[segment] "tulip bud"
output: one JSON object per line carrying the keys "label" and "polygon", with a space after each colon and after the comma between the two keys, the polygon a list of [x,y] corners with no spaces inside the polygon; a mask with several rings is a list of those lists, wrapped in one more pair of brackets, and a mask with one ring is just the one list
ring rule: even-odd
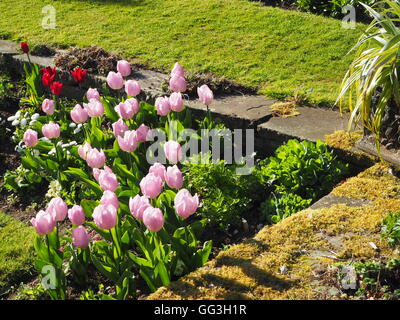
{"label": "tulip bud", "polygon": [[196,196],[191,196],[191,195],[188,190],[184,189],[183,189],[179,191],[175,197],[174,202],[174,206],[176,211],[178,215],[184,219],[188,218],[190,215],[194,214],[197,209],[199,205],[199,200],[197,194],[194,195]]}
{"label": "tulip bud", "polygon": [[120,73],[116,73],[112,71],[108,74],[106,81],[109,86],[109,87],[115,90],[118,90],[122,88],[124,84],[124,81],[122,76]]}
{"label": "tulip bud", "polygon": [[143,216],[143,222],[150,231],[157,232],[163,227],[164,223],[164,216],[161,210],[158,208],[149,207],[144,211]]}
{"label": "tulip bud", "polygon": [[143,213],[147,208],[151,207],[149,200],[146,196],[141,196],[137,195],[133,198],[130,198],[129,203],[130,213],[131,211],[132,216],[139,220],[143,220]]}
{"label": "tulip bud", "polygon": [[68,217],[72,224],[77,225],[82,225],[85,221],[85,216],[84,211],[82,207],[78,205],[74,205],[71,209],[68,210]]}
{"label": "tulip bud", "polygon": [[89,88],[86,94],[87,100],[90,101],[92,99],[100,101],[100,96],[98,90],[95,88]]}
{"label": "tulip bud", "polygon": [[109,205],[103,205],[101,204],[95,208],[92,216],[96,225],[101,229],[106,229],[108,230],[114,227],[117,223],[117,210],[113,205],[107,204]]}
{"label": "tulip bud", "polygon": [[58,138],[60,135],[60,129],[59,125],[51,121],[47,124],[43,125],[42,130],[43,135],[47,138],[49,139]]}
{"label": "tulip bud", "polygon": [[166,181],[165,180],[166,169],[165,166],[160,163],[154,163],[149,169],[149,173],[153,173],[156,176],[160,178],[161,178],[162,181]]}
{"label": "tulip bud", "polygon": [[174,167],[168,167],[165,174],[165,181],[170,188],[180,189],[182,187],[183,183],[183,178],[182,173],[176,165],[172,166]]}
{"label": "tulip bud", "polygon": [[68,211],[68,207],[66,203],[60,197],[56,197],[52,199],[51,199],[46,210],[48,213],[52,214],[53,217],[55,221],[62,221],[66,218]]}
{"label": "tulip bud", "polygon": [[24,134],[23,140],[26,146],[31,147],[33,147],[37,145],[38,141],[38,136],[37,132],[31,129],[28,129]]}
{"label": "tulip bud", "polygon": [[170,95],[169,100],[170,106],[171,110],[172,110],[176,112],[180,112],[183,110],[184,106],[182,96],[180,92],[174,92]]}
{"label": "tulip bud", "polygon": [[54,229],[55,227],[55,221],[52,215],[45,211],[41,210],[37,213],[36,217],[31,219],[30,221],[34,228],[35,228],[36,232],[42,235],[50,234]]}
{"label": "tulip bud", "polygon": [[71,119],[76,123],[78,124],[87,121],[88,117],[88,115],[87,110],[83,108],[78,104],[72,109],[70,116],[71,114]]}
{"label": "tulip bud", "polygon": [[214,99],[213,93],[209,88],[207,85],[202,85],[201,87],[197,88],[199,99],[202,103],[208,106],[209,105],[213,102],[213,97]]}
{"label": "tulip bud", "polygon": [[119,202],[117,197],[115,193],[110,190],[105,190],[107,191],[104,191],[103,195],[100,201],[101,204],[106,205],[110,204],[114,206],[117,210],[119,207]]}
{"label": "tulip bud", "polygon": [[158,114],[161,116],[166,116],[171,110],[169,100],[167,97],[160,97],[156,99],[155,104],[156,109]]}
{"label": "tulip bud", "polygon": [[55,111],[54,102],[53,100],[45,99],[42,103],[42,111],[46,113],[48,115],[52,115],[54,112]]}
{"label": "tulip bud", "polygon": [[149,173],[142,179],[139,185],[140,185],[141,191],[145,196],[152,199],[156,197],[161,193],[162,189],[162,179],[154,174],[153,173]]}
{"label": "tulip bud", "polygon": [[119,137],[124,137],[124,133],[129,130],[129,128],[124,122],[121,118],[118,121],[112,124],[113,132],[114,136],[116,137],[121,136]]}
{"label": "tulip bud", "polygon": [[117,62],[117,70],[121,75],[125,77],[125,76],[129,76],[131,73],[131,68],[130,63],[125,60],[121,60]]}
{"label": "tulip bud", "polygon": [[94,168],[100,168],[104,166],[106,159],[105,155],[103,150],[99,150],[95,148],[93,148],[87,152],[87,158],[86,160],[89,167]]}
{"label": "tulip bud", "polygon": [[100,173],[98,181],[101,188],[103,191],[109,190],[113,192],[118,188],[119,184],[117,177],[114,173],[111,172],[111,173],[104,170]]}
{"label": "tulip bud", "polygon": [[138,95],[140,93],[141,89],[141,88],[138,82],[134,80],[129,80],[125,82],[125,91],[128,96],[134,97]]}
{"label": "tulip bud", "polygon": [[74,247],[77,248],[85,249],[87,248],[90,241],[90,238],[86,230],[83,226],[80,225],[72,230],[72,239]]}
{"label": "tulip bud", "polygon": [[185,92],[186,90],[186,81],[184,77],[177,75],[173,75],[175,76],[172,76],[169,82],[170,88],[172,91],[177,92]]}
{"label": "tulip bud", "polygon": [[80,157],[84,160],[87,160],[87,153],[92,149],[89,143],[86,142],[85,144],[78,147],[78,153]]}
{"label": "tulip bud", "polygon": [[175,163],[179,162],[182,158],[183,156],[181,147],[179,143],[171,140],[165,143],[163,148],[165,153],[166,157],[170,162]]}
{"label": "tulip bud", "polygon": [[179,76],[184,77],[185,75],[185,73],[183,67],[177,62],[176,62],[171,72],[171,77],[175,76]]}

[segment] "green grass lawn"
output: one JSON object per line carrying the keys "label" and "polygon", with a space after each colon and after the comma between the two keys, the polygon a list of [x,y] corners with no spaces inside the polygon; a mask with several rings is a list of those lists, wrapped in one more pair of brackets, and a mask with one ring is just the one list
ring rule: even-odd
{"label": "green grass lawn", "polygon": [[33,243],[35,232],[33,228],[26,225],[6,214],[0,212],[0,294],[2,294],[6,287],[13,284],[18,285],[19,281],[23,280],[33,267],[34,254]]}
{"label": "green grass lawn", "polygon": [[[209,71],[247,85],[263,86],[262,92],[284,93],[292,91],[302,85],[306,88],[313,88],[313,98],[318,102],[335,100],[340,82],[351,60],[346,54],[355,43],[365,25],[358,25],[357,30],[346,30],[341,27],[341,21],[310,14],[263,6],[258,3],[245,0],[205,0],[201,1],[185,0],[60,0],[56,1],[34,0],[0,0],[0,36],[20,40],[25,39],[31,42],[84,47],[97,44],[107,50],[168,70],[178,61],[191,71]],[[51,3],[57,11],[56,20],[57,28],[53,30],[46,30],[41,27],[42,7]]]}

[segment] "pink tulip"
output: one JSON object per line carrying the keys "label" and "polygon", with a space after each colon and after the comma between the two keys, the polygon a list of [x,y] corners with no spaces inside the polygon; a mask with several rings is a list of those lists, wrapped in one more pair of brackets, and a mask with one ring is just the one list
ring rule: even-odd
{"label": "pink tulip", "polygon": [[163,182],[161,178],[152,173],[148,173],[141,181],[139,185],[140,185],[141,191],[145,196],[152,199],[156,197],[161,193],[162,189],[162,184]]}
{"label": "pink tulip", "polygon": [[183,189],[179,191],[175,197],[174,202],[175,209],[178,215],[184,219],[188,218],[191,215],[195,213],[199,205],[199,201],[197,193],[193,196],[192,197],[188,190],[184,189]]}
{"label": "pink tulip", "polygon": [[175,76],[179,76],[184,77],[185,75],[185,73],[183,67],[177,62],[176,62],[171,72],[171,77]]}
{"label": "pink tulip", "polygon": [[166,169],[165,166],[160,163],[154,163],[149,169],[149,173],[153,173],[156,176],[160,178],[161,178],[162,181],[166,181],[165,180]]}
{"label": "pink tulip", "polygon": [[110,190],[105,190],[102,197],[100,200],[100,203],[104,205],[112,204],[117,210],[119,207],[119,202],[117,197],[115,193]]}
{"label": "pink tulip", "polygon": [[135,98],[131,98],[127,100],[126,99],[125,103],[118,103],[120,104],[115,107],[115,110],[120,116],[121,117],[126,120],[130,119],[137,113],[139,109],[139,105],[137,100]]}
{"label": "pink tulip", "polygon": [[89,143],[86,142],[85,144],[78,147],[78,153],[79,155],[83,160],[87,160],[87,155],[90,150],[92,150],[92,148]]}
{"label": "pink tulip", "polygon": [[143,222],[150,231],[157,232],[163,227],[164,223],[164,216],[161,210],[158,208],[149,207],[144,211],[143,216]]}
{"label": "pink tulip", "polygon": [[129,130],[129,128],[124,122],[121,118],[118,121],[112,124],[113,132],[114,136],[116,137],[121,136],[119,137],[123,137],[125,132]]}
{"label": "pink tulip", "polygon": [[180,112],[183,110],[184,106],[182,96],[180,92],[174,92],[170,95],[169,100],[170,106],[171,110],[172,110],[176,112]]}
{"label": "pink tulip", "polygon": [[112,71],[110,71],[108,75],[106,80],[109,87],[115,90],[118,90],[122,88],[124,84],[124,81],[122,76],[120,73],[116,73]]}
{"label": "pink tulip", "polygon": [[161,116],[166,116],[171,110],[171,109],[168,97],[158,97],[155,102],[155,106],[158,114]]}
{"label": "pink tulip", "polygon": [[132,216],[136,218],[136,219],[143,220],[143,213],[147,208],[151,207],[148,197],[136,195],[134,198],[130,198],[129,203],[130,213],[131,211]]}
{"label": "pink tulip", "polygon": [[99,181],[99,177],[102,172],[105,171],[111,173],[113,173],[111,169],[110,167],[109,169],[109,167],[105,165],[104,168],[104,170],[103,169],[93,168],[93,175],[98,183]]}
{"label": "pink tulip", "polygon": [[149,132],[149,127],[143,124],[142,123],[136,131],[137,138],[138,142],[143,142],[147,141],[147,136]]}
{"label": "pink tulip", "polygon": [[47,138],[49,139],[58,138],[60,135],[60,129],[59,125],[54,123],[54,122],[51,121],[47,124],[43,125],[42,130],[43,135]]}
{"label": "pink tulip", "polygon": [[77,104],[72,110],[70,116],[71,114],[71,119],[76,123],[78,124],[87,121],[88,117],[88,113],[86,109],[82,108],[81,105]]}
{"label": "pink tulip", "polygon": [[85,110],[86,110],[89,117],[99,117],[103,116],[105,111],[104,108],[103,104],[98,100],[94,99],[90,99],[88,104],[84,103],[83,105]]}
{"label": "pink tulip", "polygon": [[181,147],[179,143],[171,140],[165,143],[163,148],[165,153],[166,157],[170,162],[175,163],[179,162],[182,158],[183,156]]}
{"label": "pink tulip", "polygon": [[174,167],[168,167],[165,174],[165,181],[170,188],[179,189],[182,187],[183,183],[183,178],[182,173],[176,165],[172,166]]}
{"label": "pink tulip", "polygon": [[56,197],[52,199],[51,199],[46,210],[46,212],[50,213],[53,217],[55,221],[62,221],[66,218],[68,211],[68,207],[66,203],[60,197]]}
{"label": "pink tulip", "polygon": [[72,239],[74,247],[77,248],[85,249],[87,248],[90,241],[90,238],[86,230],[83,226],[80,225],[72,230]]}
{"label": "pink tulip", "polygon": [[68,217],[72,224],[77,225],[82,225],[85,221],[85,216],[83,208],[79,205],[75,205],[70,209],[68,211]]}
{"label": "pink tulip", "polygon": [[121,60],[117,62],[117,70],[121,75],[125,77],[125,76],[129,76],[131,73],[131,68],[130,63],[125,60]]}
{"label": "pink tulip", "polygon": [[105,191],[108,190],[113,192],[118,188],[119,184],[117,177],[114,173],[107,172],[106,170],[102,170],[100,174],[98,180],[101,189]]}
{"label": "pink tulip", "polygon": [[104,205],[101,204],[95,208],[92,216],[96,225],[101,229],[106,229],[108,230],[114,227],[117,223],[117,210],[114,206],[110,204]]}
{"label": "pink tulip", "polygon": [[213,93],[209,88],[207,85],[202,85],[201,87],[197,88],[199,99],[202,103],[208,106],[209,105],[212,103],[214,98]]}
{"label": "pink tulip", "polygon": [[182,76],[177,75],[173,75],[170,80],[169,83],[170,89],[175,92],[185,92],[187,88],[186,85],[186,81],[184,77]]}
{"label": "pink tulip", "polygon": [[137,131],[131,130],[133,131],[127,131],[125,132],[123,137],[118,136],[117,138],[120,149],[126,152],[133,152],[136,150],[138,143],[136,132]]}
{"label": "pink tulip", "polygon": [[95,88],[89,88],[86,94],[87,100],[90,101],[92,99],[100,101],[100,96],[98,90]]}
{"label": "pink tulip", "polygon": [[38,136],[37,132],[31,129],[29,129],[24,133],[23,140],[26,146],[31,147],[33,147],[37,145],[38,141]]}
{"label": "pink tulip", "polygon": [[86,160],[89,167],[94,168],[100,168],[104,166],[106,159],[105,155],[103,150],[99,150],[95,148],[93,148],[87,152],[87,158]]}
{"label": "pink tulip", "polygon": [[134,97],[138,95],[140,93],[141,89],[141,88],[138,82],[134,80],[129,80],[125,82],[125,91],[128,96]]}
{"label": "pink tulip", "polygon": [[54,113],[55,109],[54,102],[53,100],[45,99],[42,104],[42,108],[43,112],[44,112],[48,115],[52,115]]}
{"label": "pink tulip", "polygon": [[36,232],[42,235],[50,234],[54,229],[55,227],[55,221],[52,215],[45,211],[41,210],[37,213],[36,217],[31,219],[30,221],[34,228],[35,228]]}

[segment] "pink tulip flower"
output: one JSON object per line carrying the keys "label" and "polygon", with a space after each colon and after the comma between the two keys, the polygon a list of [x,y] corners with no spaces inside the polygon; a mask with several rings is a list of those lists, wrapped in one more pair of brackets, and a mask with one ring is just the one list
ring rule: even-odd
{"label": "pink tulip flower", "polygon": [[136,131],[137,138],[138,142],[143,142],[147,141],[147,137],[149,133],[149,127],[143,124],[142,123]]}
{"label": "pink tulip flower", "polygon": [[161,116],[166,116],[171,110],[171,109],[168,97],[158,97],[155,102],[155,106],[157,111],[157,114]]}
{"label": "pink tulip flower", "polygon": [[98,181],[101,189],[105,191],[108,190],[113,192],[118,188],[119,184],[117,177],[114,173],[111,173],[105,170],[104,170],[100,173]]}
{"label": "pink tulip flower", "polygon": [[86,94],[87,100],[90,101],[92,99],[100,101],[100,95],[97,89],[95,88],[89,88]]}
{"label": "pink tulip flower", "polygon": [[117,70],[121,75],[125,77],[130,75],[131,73],[131,67],[129,62],[125,60],[121,60],[117,62]]}
{"label": "pink tulip flower", "polygon": [[115,111],[120,115],[120,117],[126,120],[130,119],[137,113],[139,109],[139,105],[137,100],[135,98],[131,98],[127,100],[126,99],[125,103],[120,103],[115,107]]}
{"label": "pink tulip flower", "polygon": [[54,113],[55,109],[54,102],[53,100],[45,99],[42,103],[42,111],[46,113],[48,115],[52,115]]}
{"label": "pink tulip flower", "polygon": [[127,126],[121,118],[118,121],[112,124],[113,132],[114,136],[116,137],[121,136],[119,137],[123,137],[125,132],[129,130],[128,124]]}
{"label": "pink tulip flower", "polygon": [[95,148],[93,148],[87,152],[87,158],[86,160],[89,167],[94,168],[100,168],[104,166],[106,159],[106,157],[103,150],[99,150]]}
{"label": "pink tulip flower", "polygon": [[199,100],[204,104],[208,106],[209,105],[212,103],[214,98],[213,93],[207,85],[202,85],[201,87],[197,88],[197,92],[199,97]]}
{"label": "pink tulip flower", "polygon": [[178,76],[185,77],[185,73],[183,67],[177,62],[176,62],[171,72],[171,77],[176,76]]}
{"label": "pink tulip flower", "polygon": [[90,150],[92,150],[92,148],[89,143],[86,142],[85,144],[78,147],[78,153],[81,158],[86,161],[87,159],[87,155]]}
{"label": "pink tulip flower", "polygon": [[143,222],[150,231],[157,232],[163,227],[164,223],[164,216],[161,210],[158,208],[149,207],[144,211],[143,216]]}
{"label": "pink tulip flower", "polygon": [[104,205],[112,204],[117,210],[119,207],[119,203],[118,199],[116,195],[113,191],[109,190],[105,190],[107,191],[104,191],[103,195],[100,200],[100,203]]}
{"label": "pink tulip flower", "polygon": [[163,186],[162,184],[163,182],[161,178],[152,173],[148,173],[141,181],[139,185],[140,185],[141,191],[145,196],[151,199],[155,198],[156,197],[161,193]]}
{"label": "pink tulip flower", "polygon": [[86,229],[81,225],[72,230],[72,241],[75,248],[85,249],[87,248],[90,241],[90,239],[89,235],[86,230]]}
{"label": "pink tulip flower", "polygon": [[151,207],[149,200],[146,196],[141,196],[137,195],[133,198],[130,198],[129,203],[130,213],[131,211],[132,216],[139,220],[143,220],[143,213],[147,208]]}
{"label": "pink tulip flower", "polygon": [[140,94],[141,88],[138,82],[134,80],[129,80],[125,82],[125,91],[128,96],[134,97]]}
{"label": "pink tulip flower", "polygon": [[89,117],[99,117],[103,116],[105,112],[103,104],[98,100],[94,99],[90,99],[88,104],[84,103],[83,105],[85,110],[86,110]]}
{"label": "pink tulip flower", "polygon": [[166,170],[165,166],[160,163],[154,163],[149,169],[149,173],[153,173],[156,176],[160,178],[164,183],[165,179]]}
{"label": "pink tulip flower", "polygon": [[170,95],[169,100],[171,110],[175,111],[176,112],[181,112],[184,108],[183,100],[182,98],[182,94],[179,92],[174,92]]}
{"label": "pink tulip flower", "polygon": [[176,165],[172,166],[174,167],[168,167],[165,174],[165,181],[170,188],[179,189],[182,187],[183,183],[183,177],[182,173]]}
{"label": "pink tulip flower", "polygon": [[165,143],[163,148],[165,153],[166,157],[170,162],[175,163],[179,162],[182,158],[183,157],[182,150],[182,149],[179,143],[175,141],[172,140]]}
{"label": "pink tulip flower", "polygon": [[170,89],[175,92],[185,92],[187,88],[186,85],[186,81],[184,77],[182,76],[177,75],[173,75],[170,80],[169,83]]}
{"label": "pink tulip flower", "polygon": [[60,135],[60,129],[59,125],[51,121],[47,124],[43,125],[42,130],[43,135],[47,138],[49,139],[58,138]]}
{"label": "pink tulip flower", "polygon": [[31,219],[30,221],[33,226],[38,234],[43,235],[49,234],[54,230],[55,226],[55,221],[52,215],[45,211],[41,210],[37,213],[36,217]]}
{"label": "pink tulip flower", "polygon": [[175,197],[174,202],[174,206],[176,211],[178,215],[184,219],[188,218],[191,215],[195,213],[199,205],[199,201],[197,193],[193,196],[192,197],[188,190],[184,189],[181,189],[177,194]]}
{"label": "pink tulip flower", "polygon": [[24,142],[26,146],[31,147],[33,147],[37,145],[38,141],[38,133],[35,131],[31,129],[27,129],[24,134],[23,139]]}
{"label": "pink tulip flower", "polygon": [[122,76],[121,73],[116,73],[112,71],[110,71],[108,75],[106,80],[109,87],[115,90],[118,90],[122,88],[124,84],[124,81]]}
{"label": "pink tulip flower", "polygon": [[82,225],[85,221],[85,216],[83,208],[79,205],[75,205],[70,209],[68,211],[68,217],[72,224],[77,225]]}
{"label": "pink tulip flower", "polygon": [[111,168],[105,165],[104,167],[104,171],[103,169],[93,168],[93,175],[97,182],[99,182],[99,177],[102,172],[105,171],[109,173],[113,173]]}
{"label": "pink tulip flower", "polygon": [[125,132],[123,137],[118,136],[117,138],[120,149],[126,152],[133,152],[136,150],[138,143],[136,132],[137,131],[131,130],[133,131],[127,131]]}
{"label": "pink tulip flower", "polygon": [[81,105],[77,104],[72,110],[70,114],[73,121],[78,124],[87,121],[88,117],[88,113],[86,109],[82,108]]}
{"label": "pink tulip flower", "polygon": [[95,208],[92,216],[96,225],[101,229],[105,229],[108,230],[114,227],[117,223],[117,210],[114,206],[110,204],[104,205],[101,204]]}
{"label": "pink tulip flower", "polygon": [[46,210],[46,212],[50,213],[53,217],[55,221],[63,221],[66,217],[68,212],[68,208],[67,204],[63,201],[63,199],[59,197],[54,197],[56,198],[51,199]]}

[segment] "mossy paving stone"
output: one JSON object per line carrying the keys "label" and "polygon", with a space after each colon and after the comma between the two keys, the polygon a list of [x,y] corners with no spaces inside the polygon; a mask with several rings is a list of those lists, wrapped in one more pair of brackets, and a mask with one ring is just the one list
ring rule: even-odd
{"label": "mossy paving stone", "polygon": [[[342,293],[330,282],[323,280],[330,266],[338,262],[344,263],[356,260],[397,256],[395,251],[389,247],[380,235],[381,220],[391,211],[400,210],[400,180],[391,174],[390,168],[384,164],[379,163],[354,177],[349,179],[333,190],[333,194],[339,198],[348,197],[355,199],[364,199],[369,201],[353,202],[350,206],[341,202],[316,209],[307,209],[286,219],[275,225],[265,227],[253,238],[222,252],[214,259],[201,268],[173,283],[168,287],[163,287],[148,297],[148,299],[339,299]],[[370,242],[374,243],[380,249],[375,251]],[[283,266],[285,266],[285,272],[281,272]]]}

